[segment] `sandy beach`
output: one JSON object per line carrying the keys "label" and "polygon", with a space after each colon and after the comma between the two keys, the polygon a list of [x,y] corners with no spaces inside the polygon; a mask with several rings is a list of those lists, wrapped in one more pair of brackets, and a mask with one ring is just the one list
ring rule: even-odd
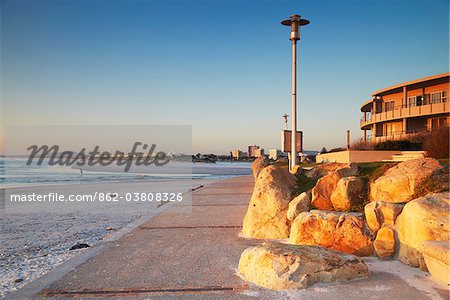
{"label": "sandy beach", "polygon": [[[161,202],[128,202],[123,200],[115,203],[90,202],[86,203],[44,203],[40,202],[30,203],[7,203],[1,217],[0,224],[2,231],[0,235],[0,261],[1,269],[0,273],[1,293],[2,298],[7,292],[14,291],[46,273],[62,263],[86,249],[68,250],[73,246],[81,244],[93,245],[97,242],[109,236],[133,221],[151,216]],[[166,180],[135,182],[119,182],[84,184],[54,185],[13,188],[7,189],[7,194],[21,194],[21,195],[54,193],[79,195],[100,192],[115,192],[119,198],[128,193],[154,193],[164,191],[169,191],[175,193],[182,193],[218,180],[216,179],[182,179],[180,180]]]}

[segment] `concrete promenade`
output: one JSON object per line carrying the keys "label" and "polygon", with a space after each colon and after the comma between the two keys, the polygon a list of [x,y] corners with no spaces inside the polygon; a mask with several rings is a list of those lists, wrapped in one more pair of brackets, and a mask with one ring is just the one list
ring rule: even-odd
{"label": "concrete promenade", "polygon": [[407,267],[396,261],[382,262],[375,258],[367,259],[372,273],[369,278],[336,285],[318,286],[303,290],[283,292],[272,292],[248,284],[235,274],[240,255],[245,248],[262,242],[239,237],[243,218],[252,192],[253,180],[251,176],[243,176],[213,183],[193,192],[192,204],[170,204],[159,214],[140,224],[132,230],[120,237],[88,250],[89,256],[71,260],[11,296],[15,299],[42,298],[64,299],[69,298],[86,299],[99,298],[120,299],[129,297],[143,299],[355,299],[422,299],[426,298],[445,299],[448,295],[444,290],[436,288],[424,272]]}

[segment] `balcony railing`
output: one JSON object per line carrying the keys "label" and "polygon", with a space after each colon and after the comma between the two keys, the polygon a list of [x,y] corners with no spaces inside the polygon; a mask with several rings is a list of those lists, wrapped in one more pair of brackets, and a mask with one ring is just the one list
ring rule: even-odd
{"label": "balcony railing", "polygon": [[440,102],[438,103],[422,103],[422,105],[414,106],[410,106],[402,105],[393,107],[393,108],[376,113],[372,113],[369,117],[364,118],[363,116],[360,121],[360,126],[361,128],[367,125],[379,122],[411,117],[444,113],[450,112],[450,106],[448,102]]}
{"label": "balcony railing", "polygon": [[[426,128],[422,129],[406,131],[394,131],[386,133],[383,135],[378,135],[368,134],[366,137],[366,141],[369,142],[379,142],[389,140],[397,140],[405,138],[410,138],[413,136],[418,136],[430,132],[431,130],[430,130]],[[361,138],[361,141],[364,141],[364,138]]]}

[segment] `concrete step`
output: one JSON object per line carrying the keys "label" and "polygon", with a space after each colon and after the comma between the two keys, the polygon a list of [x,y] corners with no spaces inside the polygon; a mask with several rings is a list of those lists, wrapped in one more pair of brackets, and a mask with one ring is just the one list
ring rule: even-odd
{"label": "concrete step", "polygon": [[401,151],[402,154],[415,154],[420,155],[418,154],[425,155],[425,151]]}
{"label": "concrete step", "polygon": [[391,160],[392,161],[401,162],[410,160],[419,159],[423,157],[419,157],[403,156],[393,156]]}
{"label": "concrete step", "polygon": [[425,157],[425,151],[401,151],[401,154],[393,155],[390,161],[399,162],[407,161],[410,160],[415,159],[419,159]]}

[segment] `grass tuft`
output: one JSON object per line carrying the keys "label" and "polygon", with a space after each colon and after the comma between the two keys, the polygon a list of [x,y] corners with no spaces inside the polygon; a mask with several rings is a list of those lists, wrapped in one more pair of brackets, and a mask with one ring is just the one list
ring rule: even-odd
{"label": "grass tuft", "polygon": [[314,179],[310,178],[304,174],[302,173],[301,173],[296,175],[297,180],[296,181],[296,185],[291,191],[291,198],[293,199],[302,193],[311,190],[316,184],[318,180],[319,179]]}
{"label": "grass tuft", "polygon": [[385,174],[386,171],[396,165],[398,163],[378,162],[372,162],[370,163],[358,163],[359,173],[362,179],[364,185],[362,198],[364,199],[361,204],[354,208],[354,211],[364,212],[364,206],[370,202],[370,183],[373,182],[380,177]]}
{"label": "grass tuft", "polygon": [[436,171],[430,176],[419,183],[412,198],[414,199],[425,196],[431,193],[438,193],[447,192],[450,190],[449,175],[449,169],[448,165],[441,169]]}

